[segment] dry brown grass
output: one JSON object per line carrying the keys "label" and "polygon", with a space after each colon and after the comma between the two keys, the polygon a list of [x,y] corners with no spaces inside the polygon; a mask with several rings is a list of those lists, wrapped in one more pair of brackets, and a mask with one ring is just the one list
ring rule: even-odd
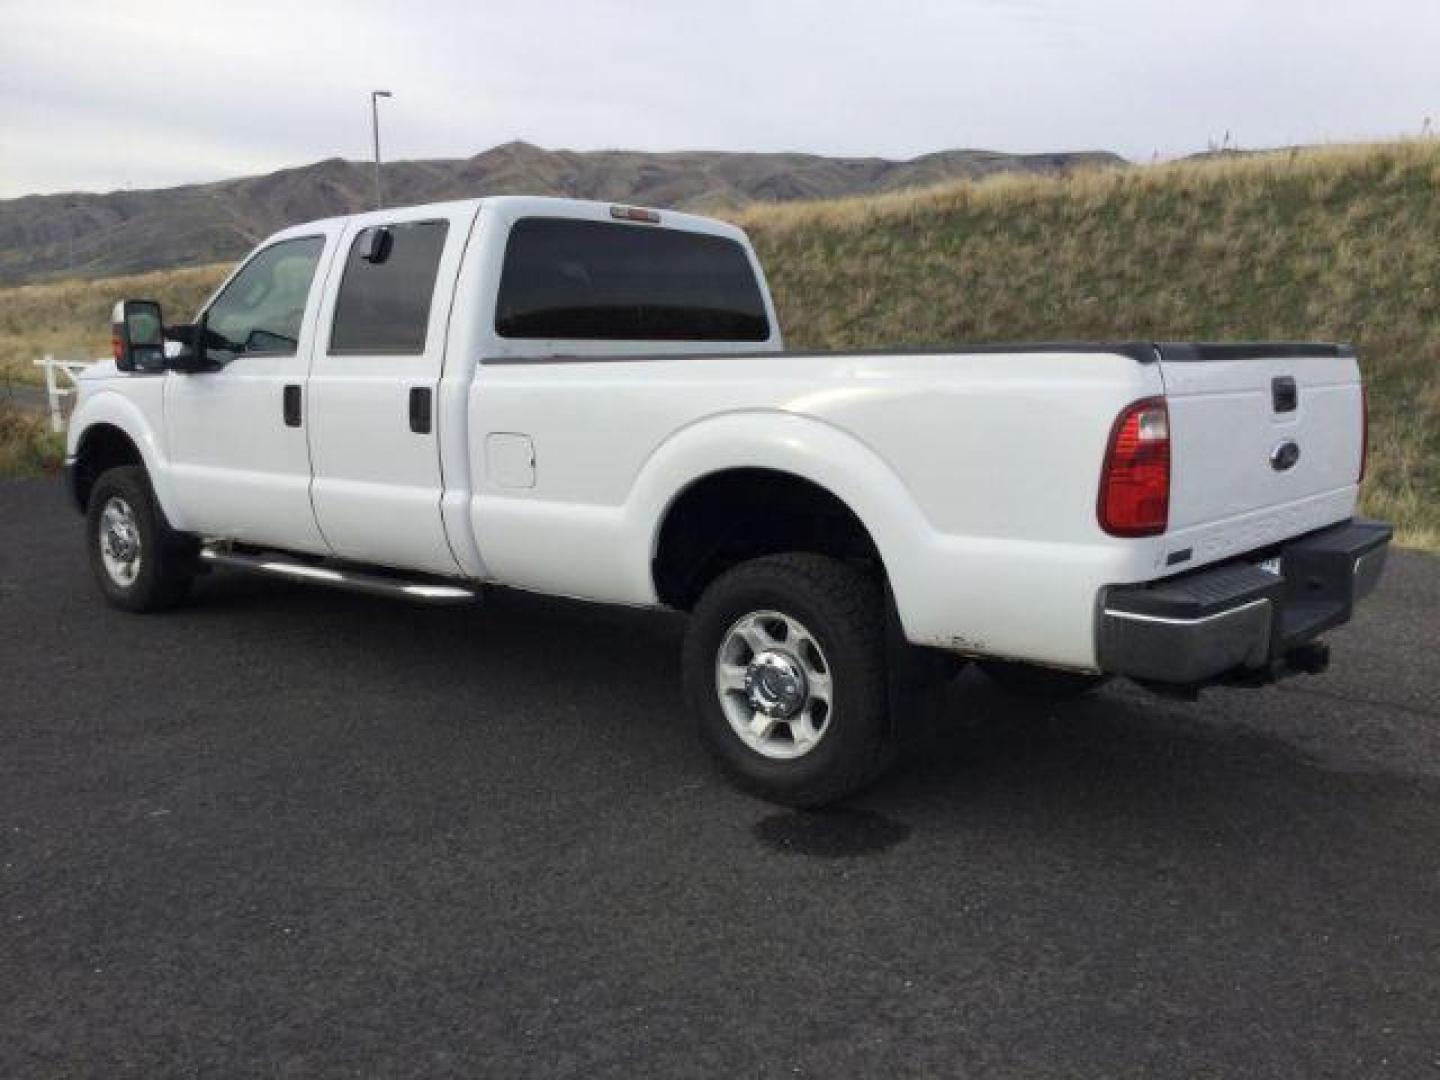
{"label": "dry brown grass", "polygon": [[64,447],[63,436],[50,433],[46,418],[38,412],[18,408],[0,396],[0,478],[15,478],[58,470],[63,460]]}
{"label": "dry brown grass", "polygon": [[229,270],[228,264],[98,280],[77,279],[0,289],[0,380],[39,384],[44,378],[32,362],[48,353],[62,359],[91,359],[110,354],[110,310],[116,300],[127,298],[152,298],[161,302],[170,321],[186,322]]}

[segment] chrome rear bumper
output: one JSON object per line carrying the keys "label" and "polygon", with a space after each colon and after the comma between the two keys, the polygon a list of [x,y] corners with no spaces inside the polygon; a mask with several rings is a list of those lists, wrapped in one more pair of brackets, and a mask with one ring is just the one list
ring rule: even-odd
{"label": "chrome rear bumper", "polygon": [[1264,679],[1292,668],[1315,670],[1317,654],[1307,649],[1321,634],[1351,619],[1355,605],[1375,589],[1382,572],[1393,530],[1382,522],[1350,521],[1286,543],[1279,549],[1279,575],[1243,560],[1152,583],[1109,587],[1103,595],[1097,631],[1097,656],[1102,670],[1148,682],[1192,687],[1210,682]]}

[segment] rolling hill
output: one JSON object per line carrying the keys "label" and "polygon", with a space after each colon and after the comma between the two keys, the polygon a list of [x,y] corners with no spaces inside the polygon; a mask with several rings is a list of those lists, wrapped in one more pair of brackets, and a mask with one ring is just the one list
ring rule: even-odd
{"label": "rolling hill", "polygon": [[[1018,155],[969,150],[947,151],[900,162],[874,158],[830,158],[811,155],[704,152],[551,151],[516,141],[466,159],[393,162],[381,167],[387,204],[402,205],[494,194],[556,195],[673,208],[727,210],[751,203],[830,198],[892,191],[1011,171],[1052,174],[1084,167],[1123,163],[1116,155],[1101,152]],[[0,285],[70,276],[98,276],[203,264],[237,258],[268,234],[290,224],[369,208],[374,196],[370,164],[335,159],[261,176],[160,190],[30,196],[0,202]]]}

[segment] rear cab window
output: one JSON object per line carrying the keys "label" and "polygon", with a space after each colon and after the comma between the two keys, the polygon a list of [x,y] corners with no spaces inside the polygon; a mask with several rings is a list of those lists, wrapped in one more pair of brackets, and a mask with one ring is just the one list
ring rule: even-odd
{"label": "rear cab window", "polygon": [[517,219],[508,235],[496,304],[495,331],[501,338],[569,340],[763,342],[772,334],[764,297],[745,246],[727,237],[652,225],[547,217]]}

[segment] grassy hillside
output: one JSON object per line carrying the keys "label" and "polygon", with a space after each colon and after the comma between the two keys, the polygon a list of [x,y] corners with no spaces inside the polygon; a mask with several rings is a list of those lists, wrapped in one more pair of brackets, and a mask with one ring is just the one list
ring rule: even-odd
{"label": "grassy hillside", "polygon": [[[1400,524],[1408,542],[1440,547],[1440,143],[1426,142],[1098,171],[1054,179],[1010,177],[861,199],[755,208],[738,216],[759,246],[791,345],[820,348],[1024,339],[1337,339],[1357,342],[1371,390],[1373,454],[1366,509]],[[224,270],[223,266],[104,280],[0,289],[0,377],[44,351],[100,355],[106,350],[108,306],[118,296],[155,296],[177,320],[188,316]]]}
{"label": "grassy hillside", "polygon": [[760,209],[739,216],[760,249],[792,345],[819,348],[1023,339],[1336,339],[1357,342],[1371,397],[1373,447],[1366,510],[1399,523],[1409,542],[1440,548],[1440,143],[1425,142],[1095,172],[1056,180],[1008,177],[905,195]]}

